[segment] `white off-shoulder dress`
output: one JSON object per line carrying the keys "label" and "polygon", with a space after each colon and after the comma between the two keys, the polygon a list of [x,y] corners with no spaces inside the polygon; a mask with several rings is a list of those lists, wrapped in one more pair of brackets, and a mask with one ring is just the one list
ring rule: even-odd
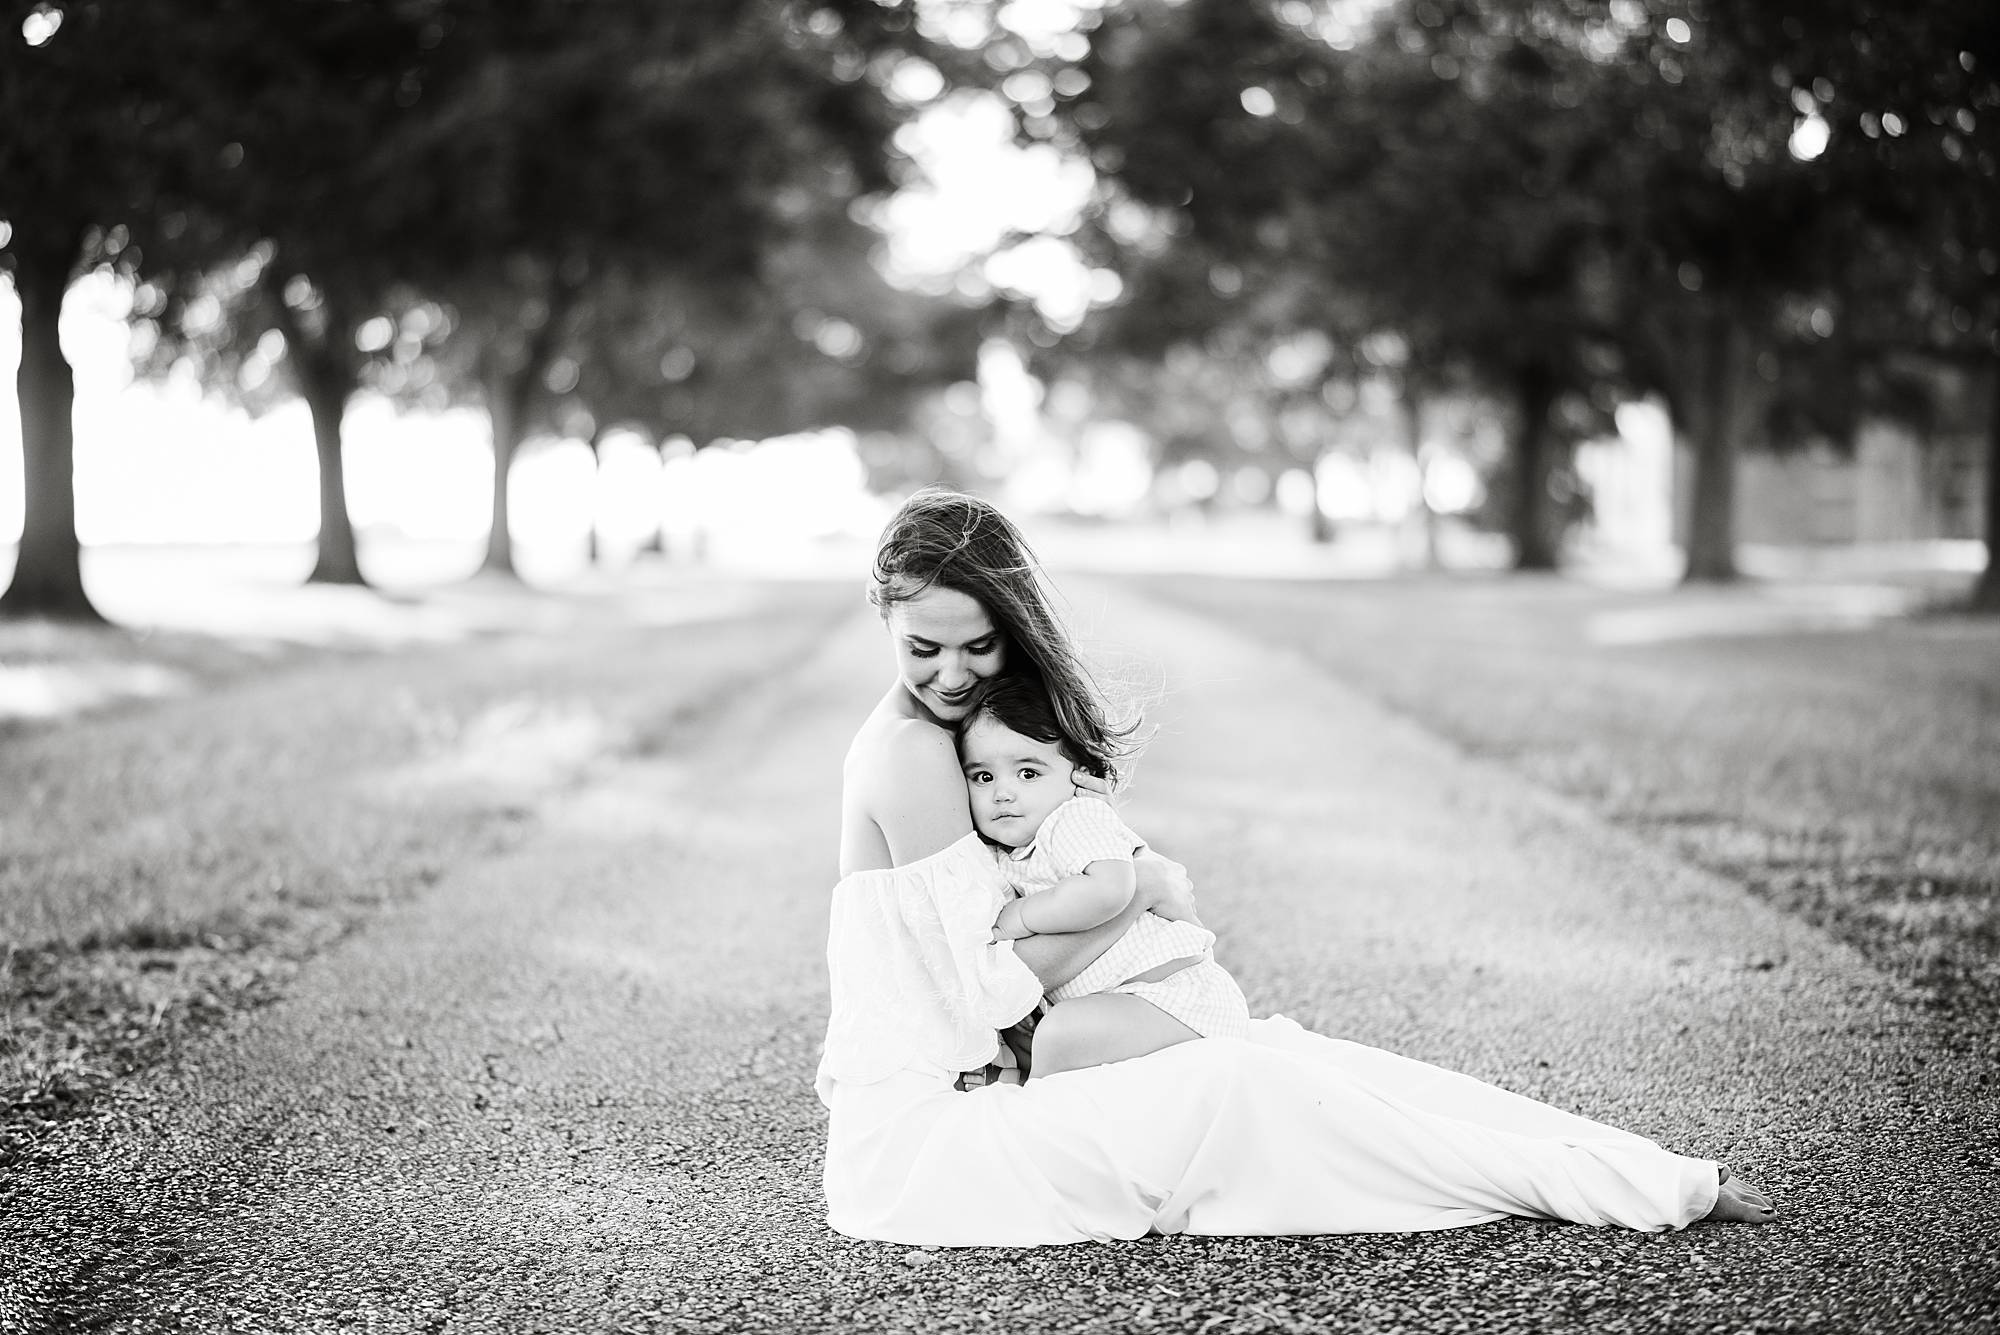
{"label": "white off-shoulder dress", "polygon": [[997,1032],[1036,1004],[1041,985],[1008,944],[987,939],[1005,892],[991,854],[972,834],[938,854],[903,867],[851,873],[835,888],[828,950],[833,1008],[816,1087],[830,1114],[824,1181],[830,1226],[853,1237],[932,1246],[1030,1246],[1166,1234],[1259,1235],[1436,1230],[1520,1215],[1652,1231],[1682,1227],[1708,1213],[1717,1198],[1717,1165],[1458,1074],[1364,1045],[1318,1036],[1281,1017],[1251,1021],[1249,1039],[1199,1038],[1142,1058],[1008,1085],[956,1090],[955,1075],[995,1059]]}

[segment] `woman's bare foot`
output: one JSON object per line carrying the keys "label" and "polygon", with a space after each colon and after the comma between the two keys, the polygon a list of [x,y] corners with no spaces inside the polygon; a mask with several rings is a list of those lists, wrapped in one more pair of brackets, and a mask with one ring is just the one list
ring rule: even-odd
{"label": "woman's bare foot", "polygon": [[1719,1188],[1715,1206],[1702,1218],[1706,1221],[1751,1223],[1758,1224],[1771,1222],[1776,1216],[1775,1207],[1770,1197],[1752,1184],[1733,1176],[1726,1167],[1718,1167]]}

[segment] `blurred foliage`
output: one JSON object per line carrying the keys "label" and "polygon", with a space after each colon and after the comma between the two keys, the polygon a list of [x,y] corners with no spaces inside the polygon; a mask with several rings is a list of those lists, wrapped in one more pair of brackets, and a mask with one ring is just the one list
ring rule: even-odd
{"label": "blurred foliage", "polygon": [[[895,0],[607,0],[583,10],[561,0],[318,0],[146,5],[0,3],[0,256],[28,297],[98,264],[132,274],[148,364],[190,357],[213,386],[253,402],[290,388],[311,401],[336,492],[340,406],[362,385],[420,405],[479,401],[493,415],[500,472],[525,432],[631,425],[654,437],[752,436],[838,418],[863,429],[907,423],[919,398],[968,375],[981,329],[1033,345],[1044,376],[1087,382],[1181,457],[1253,454],[1271,439],[1310,468],[1362,386],[1383,384],[1416,421],[1433,401],[1491,400],[1511,421],[1511,477],[1493,500],[1527,566],[1555,561],[1573,442],[1605,430],[1618,402],[1649,395],[1665,404],[1697,467],[1691,571],[1730,575],[1733,454],[1743,440],[1847,446],[1865,417],[1958,428],[1971,400],[2000,443],[2000,17],[1988,0],[1939,0],[1906,10],[1875,0],[1387,0],[1135,0],[1032,21],[1011,6]],[[864,220],[907,175],[892,136],[922,106],[972,86],[1004,96],[1025,138],[1090,159],[1099,190],[1074,243],[1123,288],[1076,332],[892,289],[874,269]],[[39,434],[29,448],[45,490],[68,476]],[[343,522],[337,493],[323,507],[330,534]],[[491,562],[507,565],[501,512]]]}
{"label": "blurred foliage", "polygon": [[[1353,367],[1389,334],[1399,355],[1377,367],[1420,393],[1471,384],[1515,402],[1516,546],[1530,565],[1553,558],[1539,500],[1569,438],[1599,429],[1618,398],[1658,394],[1717,486],[1725,485],[1736,441],[1783,424],[1845,440],[1866,413],[1921,419],[1928,381],[1902,353],[1992,358],[2000,11],[1972,0],[1901,9],[1870,0],[1759,0],[1726,8],[1676,0],[1411,0],[1372,9],[1305,3],[1137,0],[1104,14],[1083,67],[1088,87],[1062,104],[1063,119],[1105,183],[1092,228],[1100,261],[1118,266],[1127,296],[1088,332],[1086,355],[1108,348],[1158,358],[1177,345],[1213,350],[1222,332],[1278,340],[1307,330],[1327,338]],[[1696,544],[1727,574],[1729,532],[1697,521]],[[1727,519],[1727,487],[1698,506],[1707,520]]]}
{"label": "blurred foliage", "polygon": [[[751,433],[848,417],[870,424],[898,420],[913,386],[970,373],[967,312],[889,291],[866,263],[871,236],[847,218],[858,202],[894,186],[890,137],[907,112],[882,86],[900,60],[931,51],[905,2],[754,0],[607,0],[583,10],[561,0],[281,0],[222,13],[165,3],[141,23],[127,6],[9,6],[38,41],[0,42],[21,72],[0,150],[8,187],[0,206],[16,250],[45,247],[58,281],[111,256],[136,277],[141,362],[153,370],[186,358],[214,389],[262,407],[283,387],[312,405],[322,464],[322,578],[358,579],[338,473],[343,406],[364,385],[427,407],[476,400],[493,415],[499,477],[525,431],[581,421],[627,420],[653,435]],[[507,567],[503,486],[488,564]],[[78,88],[130,89],[130,95],[87,106]],[[38,113],[68,97],[78,115],[52,122]],[[661,328],[675,341],[644,358],[625,355],[631,344],[662,344]]]}
{"label": "blurred foliage", "polygon": [[256,39],[264,6],[254,3],[57,4],[0,0],[0,261],[22,302],[22,358],[19,380],[25,461],[26,516],[15,576],[0,605],[4,614],[95,618],[82,583],[74,521],[72,381],[56,328],[63,294],[80,268],[100,265],[129,275],[154,270],[186,233],[189,200],[227,188],[242,152],[219,127],[238,79],[256,79]]}
{"label": "blurred foliage", "polygon": [[830,211],[766,256],[759,283],[731,288],[663,276],[607,288],[574,318],[567,344],[572,354],[545,385],[548,426],[585,437],[564,422],[632,428],[656,440],[675,434],[704,444],[721,439],[756,439],[838,423],[859,431],[900,428],[909,418],[913,400],[973,376],[982,316],[976,309],[894,288],[869,258],[877,235],[840,211]]}

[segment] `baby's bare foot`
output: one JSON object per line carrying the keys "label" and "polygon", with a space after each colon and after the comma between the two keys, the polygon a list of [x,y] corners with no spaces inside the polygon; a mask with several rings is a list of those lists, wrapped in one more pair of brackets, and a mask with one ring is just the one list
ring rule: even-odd
{"label": "baby's bare foot", "polygon": [[1752,1184],[1731,1175],[1727,1168],[1720,1168],[1718,1197],[1714,1206],[1703,1218],[1707,1221],[1752,1223],[1757,1224],[1772,1222],[1776,1216],[1775,1207],[1770,1197]]}

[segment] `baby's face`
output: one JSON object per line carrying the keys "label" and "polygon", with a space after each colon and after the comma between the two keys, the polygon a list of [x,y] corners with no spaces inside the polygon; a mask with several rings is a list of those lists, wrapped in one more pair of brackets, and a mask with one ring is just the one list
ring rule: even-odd
{"label": "baby's face", "polygon": [[989,716],[981,716],[958,739],[974,823],[980,834],[1001,845],[1018,848],[1032,841],[1045,818],[1075,793],[1071,780],[1073,766],[1058,744],[1037,741],[1014,731]]}

